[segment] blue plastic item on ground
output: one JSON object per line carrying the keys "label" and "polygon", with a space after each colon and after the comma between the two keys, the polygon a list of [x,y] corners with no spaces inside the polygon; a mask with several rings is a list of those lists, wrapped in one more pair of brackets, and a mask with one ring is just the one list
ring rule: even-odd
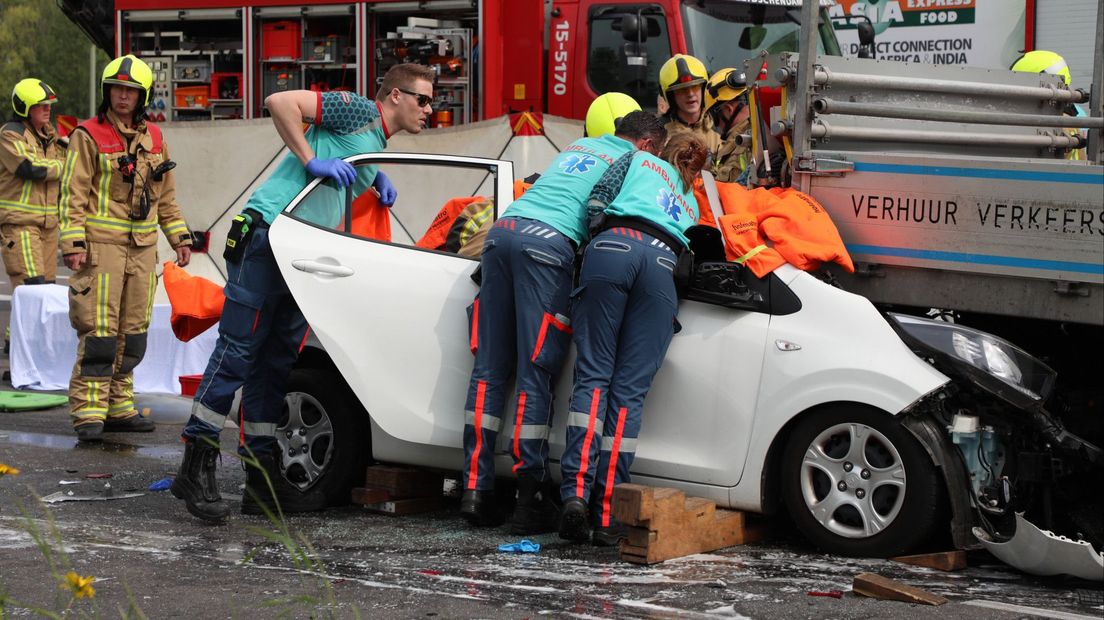
{"label": "blue plastic item on ground", "polygon": [[172,477],[168,477],[157,481],[151,484],[148,489],[150,491],[159,491],[168,490],[171,486],[173,479]]}
{"label": "blue plastic item on ground", "polygon": [[500,552],[521,553],[538,553],[541,547],[540,543],[535,543],[527,539],[525,539],[515,543],[511,543],[499,545],[498,549]]}

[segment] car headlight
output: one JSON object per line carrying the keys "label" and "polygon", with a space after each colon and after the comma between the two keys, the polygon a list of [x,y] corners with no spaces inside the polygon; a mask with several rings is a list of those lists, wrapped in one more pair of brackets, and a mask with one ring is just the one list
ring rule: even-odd
{"label": "car headlight", "polygon": [[[889,317],[909,336],[918,344],[981,371],[1035,401],[1045,400],[1053,387],[1056,373],[1044,363],[1016,346],[994,335],[959,325],[895,313],[888,313]],[[984,381],[979,381],[983,387],[1002,394]]]}

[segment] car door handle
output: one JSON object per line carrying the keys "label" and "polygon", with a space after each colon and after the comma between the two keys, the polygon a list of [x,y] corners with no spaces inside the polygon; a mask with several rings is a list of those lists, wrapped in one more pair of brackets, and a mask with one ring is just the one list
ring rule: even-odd
{"label": "car door handle", "polygon": [[333,264],[304,259],[292,260],[292,266],[298,270],[305,272],[323,274],[339,277],[345,277],[353,275],[354,271],[352,268],[338,264]]}

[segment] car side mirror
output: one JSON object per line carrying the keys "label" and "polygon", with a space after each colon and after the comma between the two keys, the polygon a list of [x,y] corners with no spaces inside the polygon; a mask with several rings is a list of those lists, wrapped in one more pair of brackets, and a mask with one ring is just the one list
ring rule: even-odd
{"label": "car side mirror", "polygon": [[688,287],[685,292],[685,298],[727,307],[757,309],[763,304],[762,295],[748,287],[744,279],[748,271],[743,265],[724,261],[707,261],[698,263],[695,267]]}
{"label": "car side mirror", "polygon": [[759,48],[765,38],[768,30],[762,26],[748,26],[742,31],[738,41],[738,46],[743,49],[755,51]]}

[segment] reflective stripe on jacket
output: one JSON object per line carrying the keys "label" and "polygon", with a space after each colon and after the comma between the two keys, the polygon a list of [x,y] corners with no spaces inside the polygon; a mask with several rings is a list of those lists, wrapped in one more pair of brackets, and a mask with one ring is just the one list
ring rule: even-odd
{"label": "reflective stripe on jacket", "polygon": [[57,135],[53,127],[49,125],[45,128],[45,135],[38,134],[29,123],[12,121],[3,125],[0,138],[0,223],[51,228],[57,226],[57,207],[59,188],[65,154],[64,148],[57,143]]}
{"label": "reflective stripe on jacket", "polygon": [[[88,241],[116,244],[155,245],[156,231],[159,226],[174,249],[191,243],[190,234],[175,199],[175,184],[172,172],[166,172],[160,180],[154,180],[154,171],[161,163],[169,160],[167,145],[157,143],[147,122],[132,128],[127,127],[109,110],[106,123],[114,130],[118,142],[105,141],[110,134],[103,125],[90,131],[87,123],[98,123],[91,119],[73,132],[62,175],[62,188],[59,202],[60,232],[60,245],[64,254],[86,251]],[[135,157],[135,171],[128,181],[120,168],[119,160],[128,154]],[[141,214],[143,193],[148,197],[148,213]]]}

